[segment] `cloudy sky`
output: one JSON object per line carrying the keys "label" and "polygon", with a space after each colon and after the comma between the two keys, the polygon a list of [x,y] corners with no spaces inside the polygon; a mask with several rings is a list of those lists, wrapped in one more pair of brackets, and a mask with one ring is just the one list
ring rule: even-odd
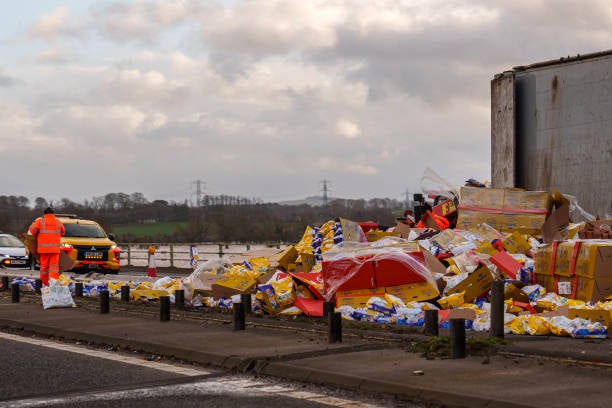
{"label": "cloudy sky", "polygon": [[418,192],[422,176],[428,166],[454,186],[469,178],[490,179],[490,82],[495,74],[519,65],[612,48],[612,4],[608,1],[528,0],[305,0],[100,0],[23,0],[4,4],[0,18],[0,194],[80,201],[111,192],[141,192],[149,199],[181,201],[194,198],[195,180],[202,180],[205,193],[257,197],[267,201],[293,200],[322,193],[322,181],[327,179],[330,196],[349,198],[385,197],[403,199],[407,191]]}

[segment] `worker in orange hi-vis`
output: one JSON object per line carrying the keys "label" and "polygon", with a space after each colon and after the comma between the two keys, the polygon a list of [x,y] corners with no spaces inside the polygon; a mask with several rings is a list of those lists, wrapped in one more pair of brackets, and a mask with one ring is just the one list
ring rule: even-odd
{"label": "worker in orange hi-vis", "polygon": [[47,207],[44,211],[44,216],[36,219],[29,228],[29,232],[33,235],[37,237],[37,249],[40,259],[40,278],[43,285],[48,286],[50,279],[59,279],[60,238],[65,234],[65,228],[61,222],[54,216],[55,210],[51,207]]}

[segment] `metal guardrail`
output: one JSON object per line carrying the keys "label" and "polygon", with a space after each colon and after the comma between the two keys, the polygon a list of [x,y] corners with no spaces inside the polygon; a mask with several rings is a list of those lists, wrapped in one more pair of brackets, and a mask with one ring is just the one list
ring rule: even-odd
{"label": "metal guardrail", "polygon": [[286,247],[286,244],[279,243],[265,244],[240,244],[218,243],[201,243],[197,244],[179,243],[117,243],[121,250],[121,266],[148,266],[149,256],[148,250],[150,246],[155,246],[155,261],[157,267],[184,268],[191,268],[191,246],[197,248],[198,262],[201,262],[216,258],[223,258],[224,256],[239,255],[255,249],[273,248],[280,249]]}

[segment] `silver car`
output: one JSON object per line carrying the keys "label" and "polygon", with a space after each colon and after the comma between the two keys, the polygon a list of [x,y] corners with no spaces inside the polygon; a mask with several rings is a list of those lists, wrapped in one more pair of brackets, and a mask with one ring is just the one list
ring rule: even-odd
{"label": "silver car", "polygon": [[0,269],[30,269],[30,259],[27,253],[24,243],[15,236],[8,234],[0,233]]}

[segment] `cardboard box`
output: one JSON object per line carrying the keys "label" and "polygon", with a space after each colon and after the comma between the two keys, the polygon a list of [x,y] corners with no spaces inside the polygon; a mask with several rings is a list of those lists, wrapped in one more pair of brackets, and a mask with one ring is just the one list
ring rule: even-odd
{"label": "cardboard box", "polygon": [[612,292],[612,278],[605,278],[591,279],[577,276],[571,277],[557,276],[559,277],[552,277],[553,282],[552,287],[553,291],[564,297],[571,298],[573,293],[575,292],[575,299],[591,302],[601,301]]}
{"label": "cardboard box", "polygon": [[63,272],[71,270],[76,264],[76,262],[64,251],[60,251],[59,265],[59,269],[60,273]]}
{"label": "cardboard box", "polygon": [[439,204],[432,207],[432,212],[437,215],[446,217],[451,215],[455,213],[457,210],[456,206],[453,200],[449,199]]}
{"label": "cardboard box", "polygon": [[546,274],[535,274],[535,283],[545,288],[546,292],[555,292],[555,290],[554,277]]}
{"label": "cardboard box", "polygon": [[415,301],[425,301],[434,299],[438,297],[440,293],[437,286],[427,282],[420,282],[414,283],[386,287],[385,292],[395,296],[403,300],[405,303]]}
{"label": "cardboard box", "polygon": [[396,225],[394,229],[395,232],[398,232],[400,237],[406,239],[410,238],[410,234],[413,233],[413,236],[417,236],[416,240],[425,239],[432,235],[427,233],[432,231],[427,228],[413,228],[406,224],[402,222],[396,222]]}
{"label": "cardboard box", "polygon": [[216,299],[223,297],[228,298],[234,295],[239,294],[253,293],[256,286],[267,282],[273,275],[275,271],[271,271],[253,279],[247,277],[231,276],[222,276],[221,278],[211,285],[211,295]]}
{"label": "cardboard box", "polygon": [[499,252],[490,258],[491,263],[498,267],[504,274],[514,280],[516,280],[517,272],[521,269],[522,265],[513,257],[506,252]]}
{"label": "cardboard box", "polygon": [[440,310],[438,312],[439,319],[438,317],[439,324],[443,323],[452,319],[459,319],[472,320],[472,321],[476,319],[476,314],[473,309],[461,308],[454,308],[456,309]]}
{"label": "cardboard box", "polygon": [[345,305],[348,305],[354,308],[362,308],[366,306],[369,299],[375,296],[380,297],[384,297],[385,293],[385,288],[372,288],[370,289],[337,291],[335,296],[336,300],[336,305],[337,307]]}
{"label": "cardboard box", "polygon": [[502,240],[504,248],[507,252],[515,254],[524,253],[531,250],[531,246],[527,240],[524,235],[517,231],[514,231],[513,233],[507,236]]}
{"label": "cardboard box", "polygon": [[212,296],[216,299],[223,297],[228,298],[237,294],[252,293],[257,284],[257,280],[244,277],[230,276],[224,276],[211,285]]}
{"label": "cardboard box", "polygon": [[460,201],[457,225],[457,229],[474,229],[479,224],[486,223],[501,232],[509,232],[518,231],[525,234],[540,235],[551,205],[551,198],[549,192],[537,191],[526,191],[519,189],[499,189],[468,187],[460,187]]}
{"label": "cardboard box", "polygon": [[535,254],[535,261],[534,270],[536,274],[552,274],[569,277],[575,274],[582,277],[591,278],[612,278],[612,241],[579,241],[568,242],[568,241],[559,243],[556,249],[556,253],[553,255],[554,246],[551,244],[540,247]]}
{"label": "cardboard box", "polygon": [[519,302],[526,303],[530,302],[528,295],[526,294],[519,288],[513,284],[509,284],[505,285],[504,295],[505,299],[512,299]]}
{"label": "cardboard box", "polygon": [[389,232],[378,230],[371,230],[366,233],[366,237],[368,242],[374,242],[386,237],[395,236],[400,237],[402,233],[394,231]]}
{"label": "cardboard box", "polygon": [[574,309],[570,308],[568,311],[568,318],[572,319],[577,317],[589,320],[593,322],[599,322],[604,325],[610,329],[612,321],[612,310],[600,310],[578,309]]}
{"label": "cardboard box", "polygon": [[295,271],[306,272],[310,272],[315,264],[315,257],[313,254],[309,253],[300,253],[298,260],[299,261],[298,267]]}
{"label": "cardboard box", "polygon": [[298,256],[298,252],[294,246],[289,246],[278,256],[277,261],[278,266],[286,270],[289,270],[290,264],[294,264]]}
{"label": "cardboard box", "polygon": [[466,302],[471,302],[475,299],[489,290],[494,280],[493,276],[489,269],[484,265],[482,265],[473,272],[464,280],[448,291],[447,295],[458,293],[464,291],[465,293],[464,298]]}
{"label": "cardboard box", "polygon": [[587,221],[580,229],[578,233],[581,239],[612,239],[612,220],[594,220],[592,221]]}

